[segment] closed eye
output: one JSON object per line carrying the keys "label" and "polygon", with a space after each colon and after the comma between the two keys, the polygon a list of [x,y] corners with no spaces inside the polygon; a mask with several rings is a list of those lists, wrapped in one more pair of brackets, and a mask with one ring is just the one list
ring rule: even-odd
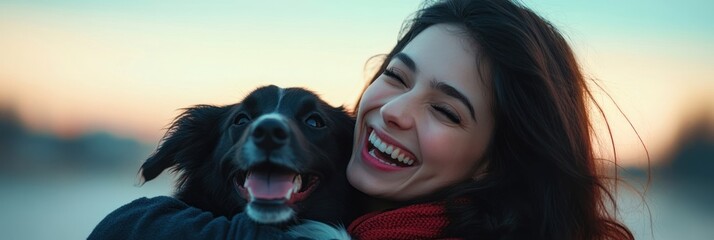
{"label": "closed eye", "polygon": [[401,77],[391,68],[386,68],[383,73],[384,75],[389,77],[398,81],[404,86],[406,87],[407,86],[405,81],[404,81],[402,77]]}
{"label": "closed eye", "polygon": [[441,105],[435,104],[434,103],[431,107],[438,112],[438,113],[447,118],[452,122],[456,124],[460,124],[461,122],[459,115],[449,108]]}

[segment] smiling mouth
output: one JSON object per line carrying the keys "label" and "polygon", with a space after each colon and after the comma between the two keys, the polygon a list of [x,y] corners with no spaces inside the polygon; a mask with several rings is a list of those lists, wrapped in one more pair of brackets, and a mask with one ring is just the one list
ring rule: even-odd
{"label": "smiling mouth", "polygon": [[415,161],[407,151],[403,149],[385,142],[372,130],[369,135],[367,143],[368,143],[367,149],[369,154],[377,159],[382,163],[396,167],[410,167],[415,165]]}

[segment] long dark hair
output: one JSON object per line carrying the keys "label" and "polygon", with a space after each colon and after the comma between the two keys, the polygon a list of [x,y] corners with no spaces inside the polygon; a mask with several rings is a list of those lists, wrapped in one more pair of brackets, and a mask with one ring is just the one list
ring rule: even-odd
{"label": "long dark hair", "polygon": [[489,84],[493,93],[492,109],[495,120],[495,129],[486,157],[487,161],[485,177],[463,183],[448,189],[439,194],[450,202],[447,209],[451,222],[444,233],[453,236],[478,239],[634,239],[632,233],[616,219],[607,207],[617,207],[604,176],[599,174],[591,142],[592,127],[588,114],[588,100],[594,100],[568,43],[551,24],[520,4],[504,0],[446,0],[429,4],[417,13],[404,29],[403,34],[371,80],[375,80],[384,70],[393,56],[398,53],[417,35],[430,26],[443,23],[459,26],[466,36],[474,40],[481,53],[477,58],[487,61]]}

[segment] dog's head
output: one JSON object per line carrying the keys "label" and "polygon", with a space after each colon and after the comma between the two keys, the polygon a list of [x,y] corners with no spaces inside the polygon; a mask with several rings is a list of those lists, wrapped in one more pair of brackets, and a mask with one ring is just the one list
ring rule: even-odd
{"label": "dog's head", "polygon": [[283,89],[275,86],[267,86],[255,90],[239,103],[226,106],[199,105],[188,109],[174,121],[156,152],[142,165],[140,175],[147,180],[153,179],[165,169],[171,167],[180,174],[176,196],[187,203],[220,215],[229,216],[244,210],[255,221],[263,223],[284,223],[296,217],[332,222],[338,221],[345,217],[344,201],[349,188],[344,173],[351,152],[354,121],[342,108],[332,107],[307,90],[296,88]]}

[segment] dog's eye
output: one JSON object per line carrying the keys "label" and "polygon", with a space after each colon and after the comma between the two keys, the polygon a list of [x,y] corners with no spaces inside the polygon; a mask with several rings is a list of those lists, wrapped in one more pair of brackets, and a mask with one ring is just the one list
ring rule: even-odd
{"label": "dog's eye", "polygon": [[250,122],[250,118],[245,114],[241,113],[242,114],[237,115],[235,119],[234,120],[234,124],[237,125],[242,125],[246,124]]}
{"label": "dog's eye", "polygon": [[325,126],[324,120],[317,114],[312,114],[306,118],[305,123],[309,126],[316,128],[321,128]]}

